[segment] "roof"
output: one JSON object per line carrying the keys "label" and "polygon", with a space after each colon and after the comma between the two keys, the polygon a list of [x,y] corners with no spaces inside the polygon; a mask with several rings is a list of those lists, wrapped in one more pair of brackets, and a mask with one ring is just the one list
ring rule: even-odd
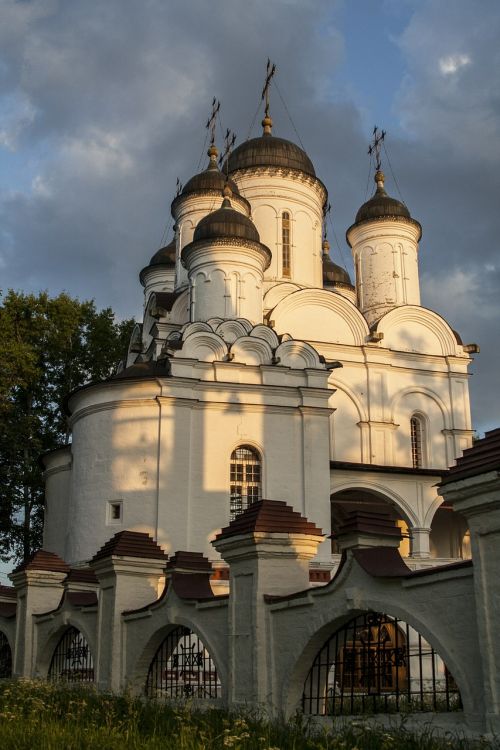
{"label": "roof", "polygon": [[175,267],[176,257],[176,243],[175,239],[171,239],[173,240],[167,245],[159,249],[152,257],[150,261],[149,266],[161,265],[165,265]]}
{"label": "roof", "polygon": [[0,597],[3,598],[16,599],[17,595],[15,588],[10,586],[0,585]]}
{"label": "roof", "polygon": [[477,440],[471,448],[466,449],[461,457],[457,459],[456,465],[450,468],[447,475],[441,483],[441,485],[478,475],[491,471],[500,470],[500,427],[496,429],[486,432],[484,438]]}
{"label": "roof", "polygon": [[154,541],[152,537],[146,533],[125,530],[116,534],[101,547],[91,560],[94,562],[114,556],[144,558],[166,560],[167,556],[158,544]]}
{"label": "roof", "polygon": [[323,536],[323,532],[313,523],[309,521],[284,502],[264,499],[250,505],[248,509],[238,516],[216,536],[216,540],[230,537],[258,532],[299,534],[317,536]]}
{"label": "roof", "polygon": [[230,155],[228,161],[224,166],[222,170],[228,169],[229,173],[257,167],[275,167],[296,170],[316,178],[314,166],[305,151],[291,141],[276,137],[266,132],[262,136],[243,142]]}
{"label": "roof", "polygon": [[70,569],[69,565],[61,558],[55,554],[42,549],[37,551],[26,561],[22,563],[14,570],[14,573],[20,572],[24,570],[42,570],[46,571],[68,573]]}
{"label": "roof", "polygon": [[196,552],[178,551],[168,558],[167,571],[174,570],[183,570],[193,572],[206,572],[211,574],[213,571],[210,561],[202,553]]}
{"label": "roof", "polygon": [[118,380],[135,379],[162,378],[170,377],[170,362],[166,359],[135,363],[113,375],[109,380],[114,381]]}
{"label": "roof", "polygon": [[71,568],[69,572],[65,582],[70,583],[84,583],[96,585],[98,584],[98,580],[96,575],[94,571],[88,567],[83,568]]}
{"label": "roof", "polygon": [[83,607],[94,606],[98,604],[97,594],[93,591],[73,591],[69,592],[65,592],[63,599],[71,605],[75,607]]}
{"label": "roof", "polygon": [[355,510],[347,513],[346,517],[335,535],[337,537],[354,532],[379,535],[401,537],[401,529],[395,525],[395,523],[388,514],[369,511]]}
{"label": "roof", "polygon": [[195,230],[193,240],[194,242],[208,239],[231,238],[239,238],[249,240],[253,242],[260,243],[260,237],[256,227],[250,219],[238,211],[232,208],[229,198],[225,198],[220,208],[201,219]]}
{"label": "roof", "polygon": [[323,281],[325,285],[342,286],[354,288],[349,275],[347,271],[332,261],[329,255],[325,254],[323,256]]}
{"label": "roof", "polygon": [[[391,219],[395,218],[404,219],[418,226],[419,230],[419,240],[421,236],[421,225],[413,219],[406,205],[402,202],[388,195],[384,186],[385,176],[381,171],[377,171],[374,178],[377,186],[374,195],[360,207],[356,215],[354,226],[367,221],[371,221],[381,219]],[[350,227],[346,232],[347,236],[352,228]]]}
{"label": "roof", "polygon": [[189,194],[216,191],[221,194],[225,186],[228,185],[234,195],[239,195],[239,189],[234,181],[226,177],[226,174],[220,171],[215,163],[210,163],[207,169],[191,178],[182,189],[181,195],[185,196]]}

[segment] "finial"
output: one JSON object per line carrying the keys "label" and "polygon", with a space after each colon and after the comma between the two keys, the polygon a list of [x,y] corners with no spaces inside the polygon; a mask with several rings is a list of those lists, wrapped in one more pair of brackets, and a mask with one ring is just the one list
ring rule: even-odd
{"label": "finial", "polygon": [[323,256],[328,256],[329,254],[330,249],[330,245],[329,241],[325,237],[322,244]]}
{"label": "finial", "polygon": [[226,181],[225,185],[223,189],[223,194],[224,198],[231,199],[232,197],[232,191],[227,181]]}
{"label": "finial", "polygon": [[207,154],[209,157],[209,167],[207,168],[213,168],[217,169],[217,162],[218,150],[213,143],[209,148],[207,152]]}
{"label": "finial", "polygon": [[383,172],[382,172],[379,168],[375,174],[374,179],[374,180],[377,186],[377,191],[385,191],[384,185],[385,181],[385,176]]}
{"label": "finial", "polygon": [[273,122],[271,117],[266,113],[266,115],[262,121],[263,131],[263,135],[269,136],[272,135],[272,128]]}
{"label": "finial", "polygon": [[272,135],[271,128],[272,130],[272,120],[269,114],[269,95],[270,83],[276,72],[276,65],[267,58],[266,79],[262,92],[261,99],[265,101],[265,116],[262,122],[262,125],[264,129],[263,135]]}

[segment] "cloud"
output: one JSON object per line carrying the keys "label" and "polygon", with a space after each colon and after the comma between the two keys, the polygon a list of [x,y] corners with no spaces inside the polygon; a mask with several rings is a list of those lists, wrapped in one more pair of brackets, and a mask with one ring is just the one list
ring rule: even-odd
{"label": "cloud", "polygon": [[454,54],[439,59],[438,63],[440,71],[443,75],[450,75],[456,73],[457,71],[471,63],[471,58],[465,54]]}
{"label": "cloud", "polygon": [[[342,236],[365,198],[368,134],[362,127],[370,113],[362,112],[336,74],[346,62],[345,50],[356,41],[344,36],[336,10],[342,2],[319,3],[315,0],[216,0],[169,0],[118,0],[28,1],[0,0],[0,141],[29,177],[0,194],[0,262],[3,288],[66,290],[85,299],[93,295],[99,305],[112,305],[120,315],[141,314],[141,291],[136,274],[158,247],[164,231],[171,231],[170,205],[178,175],[184,183],[206,162],[205,123],[213,95],[222,100],[222,128],[231,127],[243,141],[257,110],[267,56],[278,64],[278,85],[293,119],[292,124],[275,89],[271,95],[275,132],[297,142],[297,131],[330,193],[334,228],[351,274],[350,252]],[[480,14],[474,0],[454,0],[452,14],[440,3],[426,1],[384,4],[385,12],[407,15],[398,43],[402,67],[399,89],[388,93],[385,70],[383,21],[373,32],[381,37],[377,56],[365,64],[370,87],[392,101],[400,132],[388,132],[387,147],[407,204],[423,226],[420,262],[424,303],[445,314],[466,339],[482,344],[473,391],[476,423],[484,424],[500,411],[491,374],[500,364],[498,259],[500,171],[500,59],[498,0],[483,0]],[[387,188],[399,195],[388,173]]]}

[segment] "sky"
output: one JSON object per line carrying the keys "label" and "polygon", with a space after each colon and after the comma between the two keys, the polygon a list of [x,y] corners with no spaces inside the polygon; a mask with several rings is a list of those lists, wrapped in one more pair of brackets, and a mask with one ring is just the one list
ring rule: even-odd
{"label": "sky", "polygon": [[120,317],[140,316],[143,300],[137,274],[172,231],[170,207],[178,177],[184,182],[206,165],[206,123],[213,95],[222,101],[220,129],[231,128],[241,141],[260,134],[260,96],[268,56],[278,68],[270,99],[275,134],[303,144],[330,194],[332,227],[329,231],[333,259],[353,271],[344,233],[367,196],[369,161],[367,150],[374,124],[386,130],[387,155],[382,153],[388,193],[403,199],[423,227],[420,255],[422,303],[442,314],[467,342],[482,347],[472,366],[471,397],[474,425],[480,433],[500,425],[500,401],[497,388],[500,365],[500,242],[500,4],[495,0],[161,0],[0,0],[0,289],[65,291],[82,299],[94,298],[99,307],[111,306]]}

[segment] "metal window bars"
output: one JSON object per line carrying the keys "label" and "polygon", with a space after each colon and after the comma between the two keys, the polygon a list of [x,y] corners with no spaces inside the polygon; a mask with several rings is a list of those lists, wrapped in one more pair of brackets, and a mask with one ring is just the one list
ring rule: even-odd
{"label": "metal window bars", "polygon": [[423,428],[421,420],[418,416],[412,416],[410,422],[411,444],[412,464],[413,468],[422,468],[423,464]]}
{"label": "metal window bars", "polygon": [[282,212],[282,275],[287,278],[290,278],[291,274],[291,231],[290,214],[287,212]]}
{"label": "metal window bars", "polygon": [[48,673],[48,679],[52,681],[61,680],[81,683],[94,681],[94,670],[92,654],[85,638],[79,630],[74,627],[70,627],[64,633],[54,651]]}
{"label": "metal window bars", "polygon": [[261,461],[257,452],[249,446],[240,446],[232,452],[230,462],[230,521],[238,516],[252,504],[261,499]]}
{"label": "metal window bars", "polygon": [[417,711],[448,711],[461,708],[461,700],[457,686],[443,661],[429,644],[411,627],[397,618],[374,612],[366,612],[352,619],[329,638],[317,655],[305,681],[302,703],[304,713],[312,715],[344,715]]}
{"label": "metal window bars", "polygon": [[178,699],[190,698],[209,699],[216,699],[221,697],[221,684],[213,659],[201,640],[195,633],[182,625],[172,630],[163,641],[157,651],[149,667],[145,688],[145,692],[148,697],[164,697]]}

